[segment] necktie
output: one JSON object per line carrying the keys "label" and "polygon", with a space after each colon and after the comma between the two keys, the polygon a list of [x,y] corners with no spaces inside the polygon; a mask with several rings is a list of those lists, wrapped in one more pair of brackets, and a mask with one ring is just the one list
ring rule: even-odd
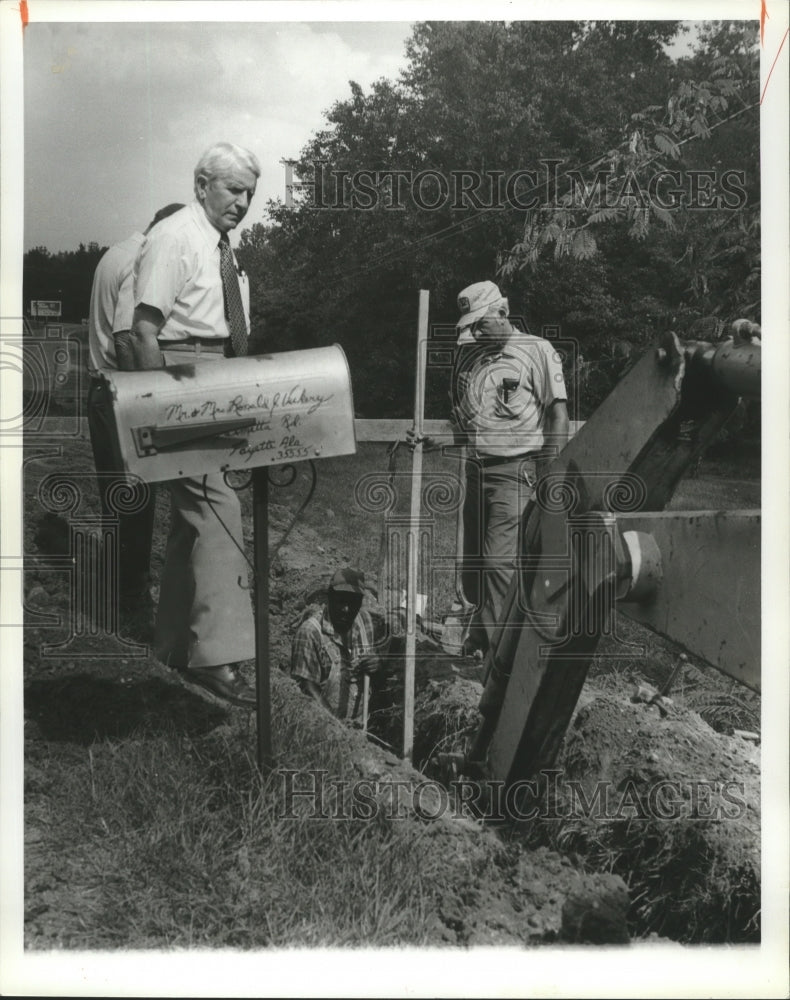
{"label": "necktie", "polygon": [[248,352],[248,342],[247,327],[235,264],[227,234],[223,234],[219,242],[220,256],[220,268],[226,317],[230,335],[230,347],[229,356],[246,356]]}

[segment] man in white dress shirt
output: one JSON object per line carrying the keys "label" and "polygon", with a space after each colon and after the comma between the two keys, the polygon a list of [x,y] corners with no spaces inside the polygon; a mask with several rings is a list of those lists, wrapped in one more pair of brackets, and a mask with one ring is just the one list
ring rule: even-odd
{"label": "man in white dress shirt", "polygon": [[[256,156],[244,148],[221,142],[205,151],[194,171],[195,200],[155,228],[142,246],[135,270],[135,313],[129,340],[130,366],[137,370],[161,368],[165,363],[215,360],[220,364],[222,355],[246,354],[250,305],[238,283],[238,274],[226,234],[242,221],[253,197],[261,170]],[[168,483],[172,504],[172,521],[161,582],[154,639],[155,652],[163,662],[182,672],[184,678],[229,703],[253,709],[256,695],[239,672],[239,663],[254,656],[254,628],[238,498],[217,473],[199,478],[184,478]]]}

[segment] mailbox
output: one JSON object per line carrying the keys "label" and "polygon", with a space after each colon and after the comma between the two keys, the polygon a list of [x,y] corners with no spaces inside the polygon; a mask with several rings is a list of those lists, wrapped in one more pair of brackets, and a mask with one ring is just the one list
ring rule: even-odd
{"label": "mailbox", "polygon": [[356,452],[353,404],[348,364],[342,348],[336,346],[256,356],[182,363],[144,372],[104,371],[113,400],[118,450],[125,470],[148,482],[345,455]]}

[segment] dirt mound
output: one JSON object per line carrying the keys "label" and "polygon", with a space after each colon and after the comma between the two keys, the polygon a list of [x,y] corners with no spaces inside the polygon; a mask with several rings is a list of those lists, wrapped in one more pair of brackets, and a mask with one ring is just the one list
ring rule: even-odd
{"label": "dirt mound", "polygon": [[[315,749],[320,747],[322,760],[330,763],[332,772],[374,783],[378,815],[391,814],[394,790],[401,820],[421,825],[421,850],[435,877],[426,882],[426,891],[437,896],[438,938],[449,943],[468,945],[493,944],[534,944],[555,941],[616,944],[629,942],[626,922],[628,891],[620,876],[576,871],[570,860],[545,846],[529,851],[516,841],[507,843],[481,824],[471,822],[458,814],[453,797],[403,760],[368,741],[361,732],[350,729],[307,699],[289,678],[273,677],[274,718],[278,720],[277,746],[297,749],[310,773],[316,762]],[[453,707],[453,693],[432,689],[440,713]],[[345,806],[330,795],[326,801],[327,812],[334,815]],[[467,695],[469,709],[476,684],[462,680],[457,683]]]}
{"label": "dirt mound", "polygon": [[561,779],[553,784],[552,806],[558,817],[542,821],[543,830],[554,847],[580,854],[591,867],[621,873],[633,892],[632,916],[644,934],[653,931],[677,940],[698,942],[759,941],[760,896],[760,806],[759,751],[749,742],[714,732],[695,712],[673,707],[665,718],[656,706],[635,704],[623,697],[600,695],[579,710],[569,730],[557,765]]}
{"label": "dirt mound", "polygon": [[[603,693],[588,681],[554,770],[546,775],[542,799],[528,821],[517,823],[517,837],[531,845],[545,845],[574,858],[585,870],[619,873],[631,890],[630,923],[639,938],[654,934],[686,942],[758,941],[760,896],[760,812],[759,751],[749,742],[716,732],[695,713],[682,708],[632,703],[628,697]],[[446,782],[452,780],[445,755],[464,752],[477,723],[481,683],[455,675],[452,680],[426,679],[415,699],[415,761],[426,774]],[[390,730],[396,731],[402,717],[399,709],[393,709]],[[585,922],[570,906],[567,921]],[[420,662],[422,672],[430,671],[430,658]]]}
{"label": "dirt mound", "polygon": [[69,742],[87,746],[99,739],[122,739],[143,731],[150,733],[174,731],[194,735],[210,731],[224,718],[226,712],[179,685],[156,677],[126,681],[123,677],[105,677],[76,672],[59,678],[37,678],[26,687],[24,699],[26,718],[36,724],[42,739],[60,743]]}

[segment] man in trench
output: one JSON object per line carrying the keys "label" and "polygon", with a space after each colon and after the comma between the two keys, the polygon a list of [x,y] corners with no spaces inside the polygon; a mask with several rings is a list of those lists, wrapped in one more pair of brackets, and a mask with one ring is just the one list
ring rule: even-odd
{"label": "man in trench", "polygon": [[379,671],[381,630],[368,610],[362,608],[365,590],[364,575],[356,569],[346,567],[337,570],[330,580],[325,606],[314,609],[299,625],[292,641],[290,675],[296,679],[302,691],[341,720],[356,720],[361,716],[365,675],[372,676]]}

